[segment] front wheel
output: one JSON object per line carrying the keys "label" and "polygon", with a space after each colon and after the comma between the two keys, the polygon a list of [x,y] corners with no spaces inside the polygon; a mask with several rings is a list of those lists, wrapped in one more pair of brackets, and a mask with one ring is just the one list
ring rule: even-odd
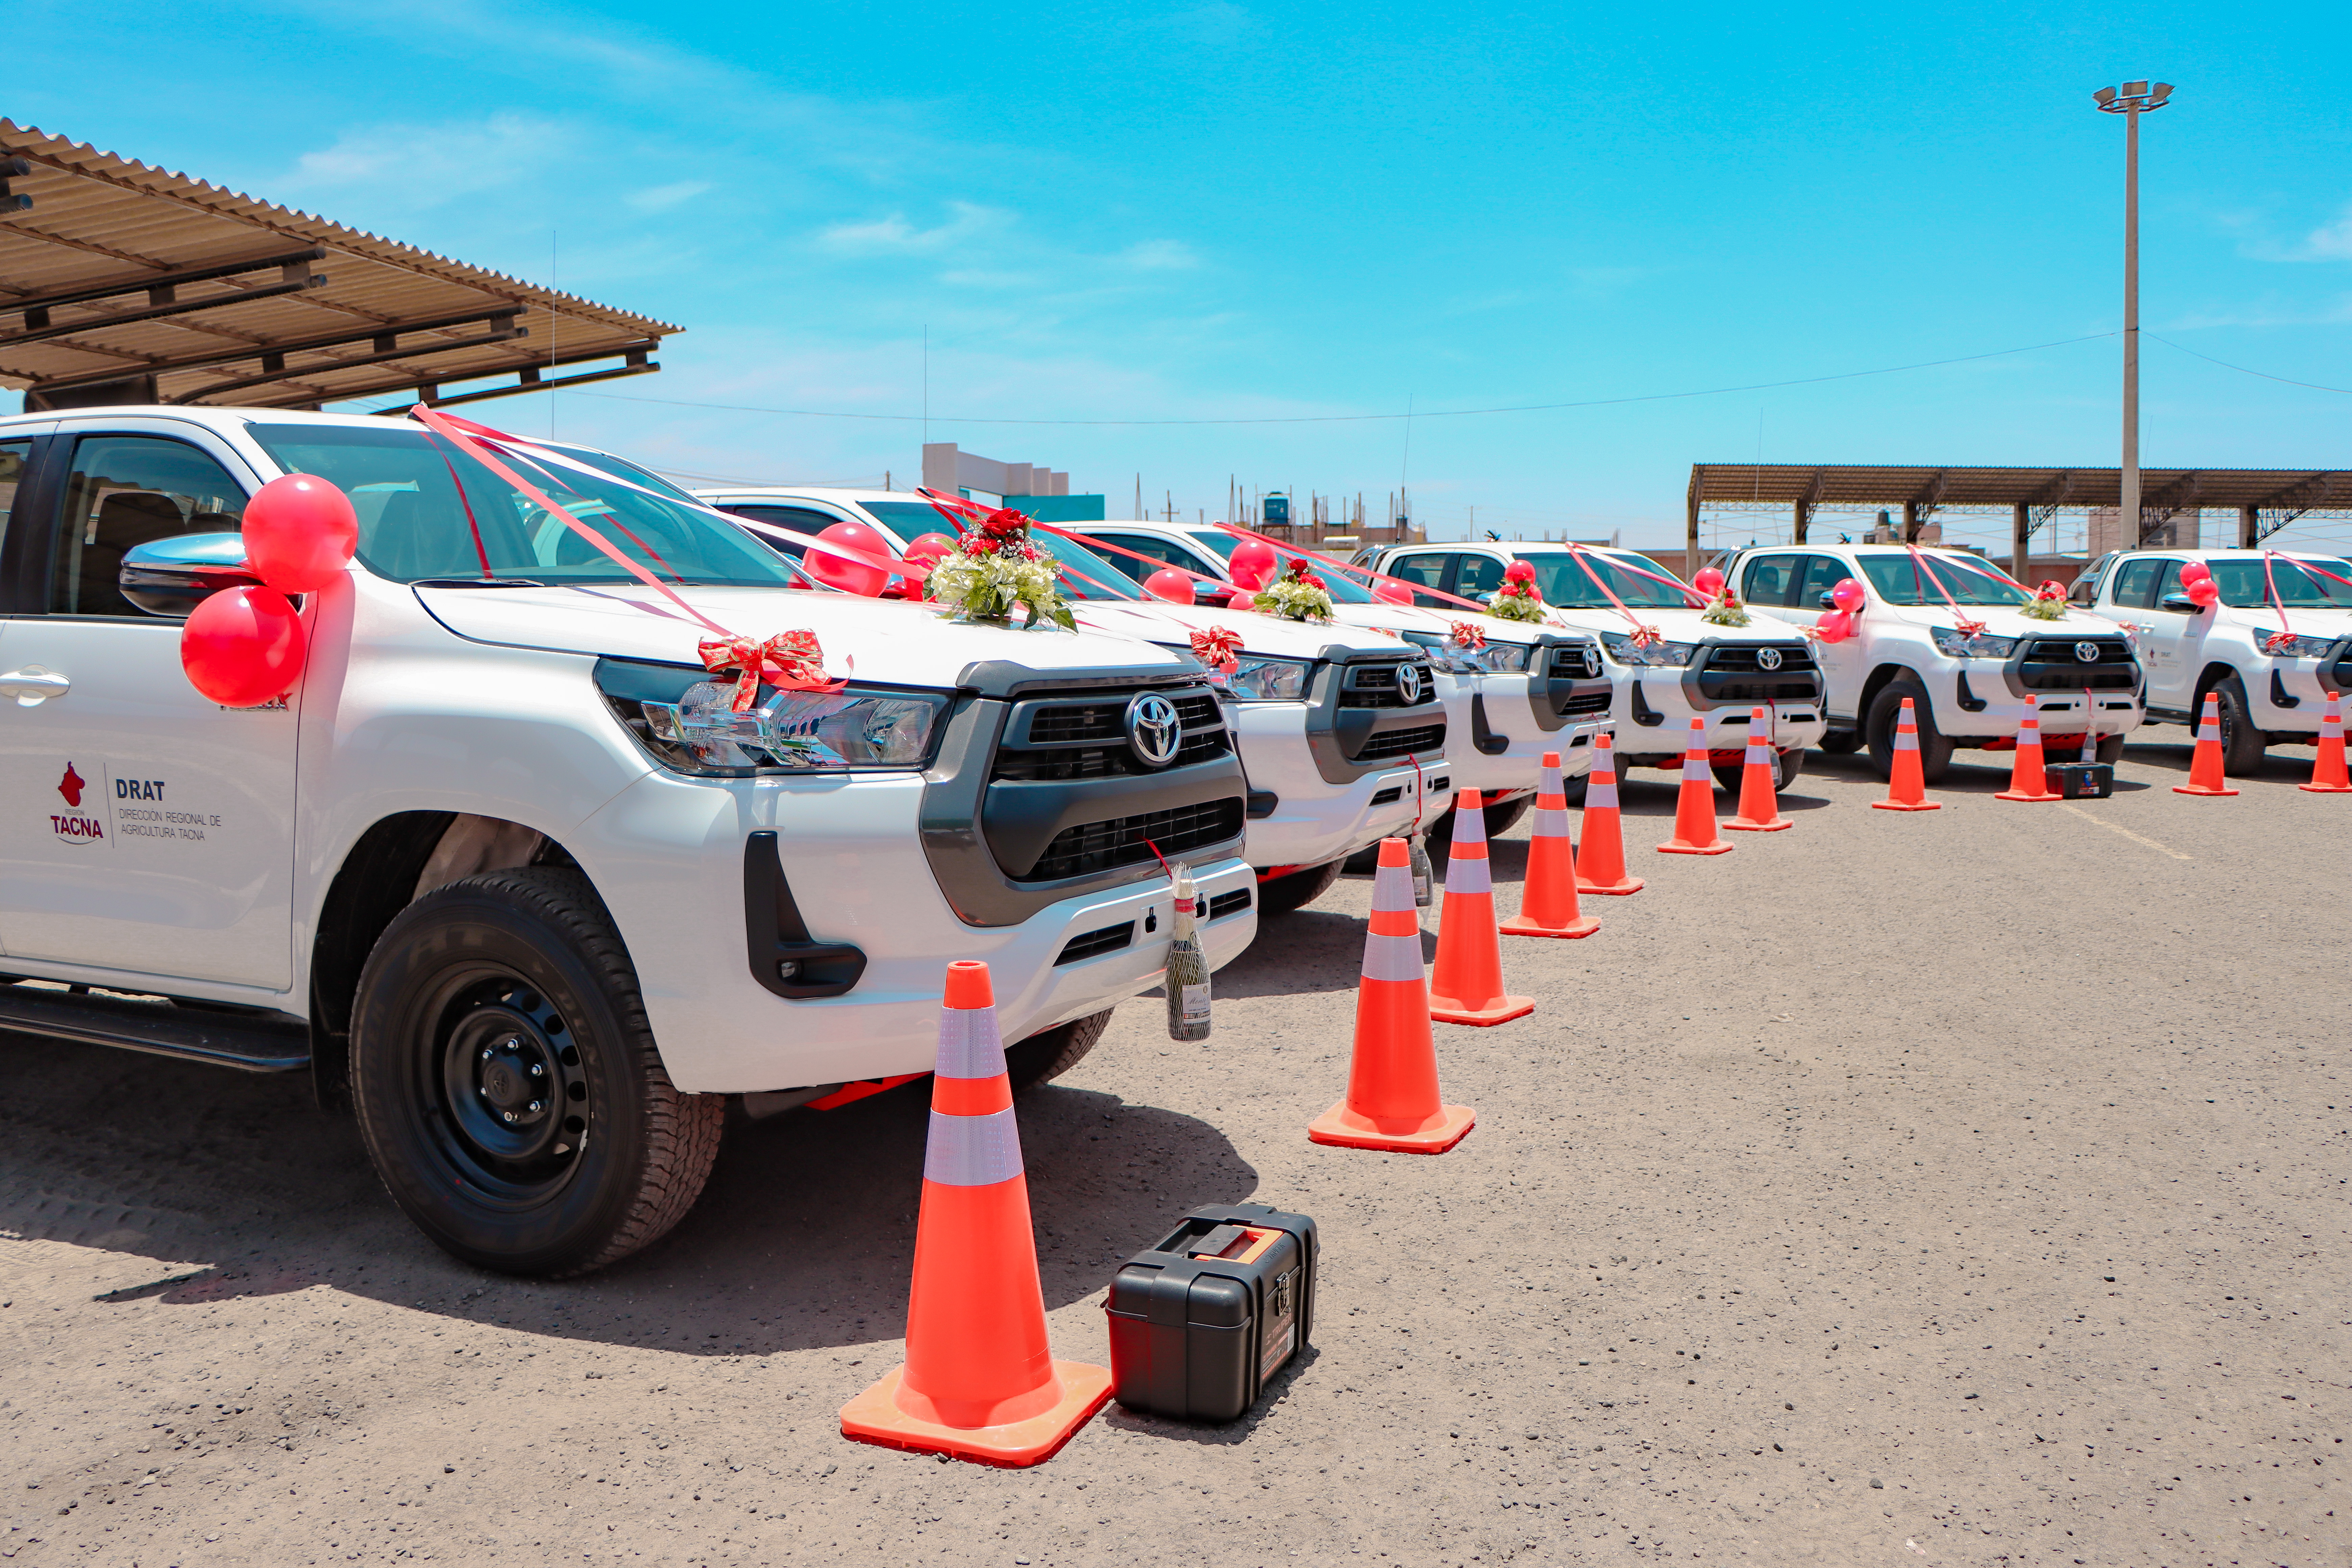
{"label": "front wheel", "polygon": [[1341,858],[1322,865],[1297,871],[1260,883],[1256,891],[1261,921],[1295,912],[1323,894],[1339,879],[1345,861]]}
{"label": "front wheel", "polygon": [[2250,706],[2242,679],[2233,674],[2211,688],[2218,700],[2224,774],[2234,777],[2252,776],[2260,772],[2266,752],[2267,737],[2252,721]]}
{"label": "front wheel", "polygon": [[2095,757],[2098,763],[2111,766],[2122,761],[2126,736],[2116,734],[2101,737],[2096,745]]}
{"label": "front wheel", "polygon": [[1864,743],[1864,737],[1859,731],[1832,730],[1825,732],[1818,744],[1824,752],[1834,755],[1850,754],[1861,749]]}
{"label": "front wheel", "polygon": [[1955,746],[1937,730],[1925,689],[1907,681],[1894,681],[1881,690],[1871,703],[1866,727],[1873,761],[1881,778],[1891,778],[1896,729],[1902,701],[1906,698],[1913,701],[1923,783],[1935,784],[1947,773]]}
{"label": "front wheel", "polygon": [[1055,1026],[1004,1048],[1011,1088],[1019,1092],[1057,1079],[1076,1066],[1095,1047],[1106,1029],[1114,1010],[1106,1010]]}
{"label": "front wheel", "polygon": [[415,900],[393,920],[369,956],[354,999],[351,1075],[362,1138],[394,1201],[440,1247],[472,1264],[516,1274],[562,1278],[591,1271],[646,1247],[675,1226],[699,1195],[718,1152],[725,1098],[680,1093],[663,1070],[630,961],[608,913],[585,877],[572,868],[525,867],[467,877]]}

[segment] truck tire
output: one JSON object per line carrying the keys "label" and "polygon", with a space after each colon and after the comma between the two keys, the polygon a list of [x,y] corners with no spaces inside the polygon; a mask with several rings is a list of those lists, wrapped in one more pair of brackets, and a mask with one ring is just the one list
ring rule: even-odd
{"label": "truck tire", "polygon": [[1832,755],[1847,755],[1863,748],[1864,737],[1860,731],[1852,730],[1829,730],[1818,742],[1820,749]]}
{"label": "truck tire", "polygon": [[2233,674],[2210,688],[2219,700],[2220,728],[2223,754],[2223,771],[2226,776],[2243,777],[2259,773],[2265,756],[2268,737],[2253,724],[2242,680]]}
{"label": "truck tire", "polygon": [[[1573,808],[1582,808],[1591,774],[1588,773],[1565,781],[1565,797],[1567,805]],[[1625,780],[1628,766],[1624,753],[1612,749],[1611,755],[1613,760],[1613,767],[1621,791]]]}
{"label": "truck tire", "polygon": [[1923,782],[1932,784],[1941,779],[1948,771],[1954,748],[1953,743],[1939,733],[1925,689],[1910,681],[1894,681],[1882,689],[1872,702],[1865,726],[1869,747],[1877,772],[1882,778],[1891,777],[1895,731],[1902,700],[1907,697],[1914,703]]}
{"label": "truck tire", "polygon": [[[1533,808],[1535,797],[1529,793],[1499,804],[1490,803],[1482,807],[1486,836],[1489,841],[1511,829]],[[1430,821],[1426,837],[1433,854],[1443,854],[1452,840],[1455,808],[1450,808]]]}
{"label": "truck tire", "polygon": [[[1776,793],[1785,790],[1803,770],[1804,748],[1777,750],[1774,755],[1774,786]],[[1736,802],[1744,784],[1745,761],[1738,763],[1713,767],[1718,785]]]}
{"label": "truck tire", "polygon": [[1345,862],[1342,858],[1291,873],[1260,883],[1256,890],[1260,921],[1295,912],[1322,895],[1339,879]]}
{"label": "truck tire", "polygon": [[1113,1008],[1055,1026],[1009,1047],[1004,1050],[1012,1089],[1018,1092],[1049,1082],[1070,1070],[1089,1053],[1101,1037],[1112,1016]]}
{"label": "truck tire", "polygon": [[2120,734],[2101,737],[2096,745],[2095,757],[2097,762],[2112,766],[2122,760],[2126,736]]}
{"label": "truck tire", "polygon": [[359,981],[352,1018],[351,1075],[362,1138],[394,1202],[440,1247],[468,1262],[495,1270],[554,1279],[586,1273],[639,1250],[672,1229],[699,1196],[718,1152],[726,1098],[680,1093],[662,1068],[630,960],[604,907],[583,874],[568,868],[524,867],[469,876],[415,900],[396,915],[371,952]]}

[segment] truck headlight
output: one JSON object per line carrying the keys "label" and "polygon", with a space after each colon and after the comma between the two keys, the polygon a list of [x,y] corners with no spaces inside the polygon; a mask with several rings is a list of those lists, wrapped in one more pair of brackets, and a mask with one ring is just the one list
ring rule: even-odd
{"label": "truck headlight", "polygon": [[1234,670],[1221,678],[1230,695],[1238,701],[1302,700],[1306,694],[1312,665],[1307,661],[1244,655]]}
{"label": "truck headlight", "polygon": [[1969,637],[1955,629],[1937,626],[1931,628],[1934,642],[1940,652],[1950,658],[2007,658],[2015,649],[2020,639],[1982,635]]}
{"label": "truck headlight", "polygon": [[1688,665],[1699,645],[1662,641],[1636,647],[1630,634],[1602,632],[1601,642],[1610,658],[1622,664],[1640,668],[1681,668]]}
{"label": "truck headlight", "polygon": [[1479,653],[1483,668],[1495,673],[1523,673],[1528,668],[1530,649],[1527,644],[1491,642]]}
{"label": "truck headlight", "polygon": [[596,681],[609,706],[666,766],[681,773],[732,776],[746,773],[920,769],[929,762],[937,731],[950,702],[946,694],[852,685],[830,693],[771,689],[765,699],[740,713],[730,708],[733,679],[715,680],[677,667],[604,659],[596,666]]}
{"label": "truck headlight", "polygon": [[2260,644],[2263,652],[2275,657],[2294,658],[2318,658],[2326,656],[2334,646],[2333,639],[2273,633]]}
{"label": "truck headlight", "polygon": [[1435,633],[1407,631],[1397,634],[1424,650],[1436,668],[1455,675],[1474,675],[1493,668],[1481,660],[1486,649],[1468,647],[1456,643],[1449,637]]}

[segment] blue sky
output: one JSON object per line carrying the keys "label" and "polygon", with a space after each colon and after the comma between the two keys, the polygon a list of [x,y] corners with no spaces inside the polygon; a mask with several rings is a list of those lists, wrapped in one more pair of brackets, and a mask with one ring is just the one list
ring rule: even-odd
{"label": "blue sky", "polygon": [[[655,377],[477,406],[485,419],[601,443],[676,470],[740,479],[908,482],[924,429],[915,420],[790,417],[677,406],[690,402],[911,416],[929,404],[931,439],[1070,470],[1074,487],[1219,516],[1228,484],[1367,494],[1376,513],[1402,479],[1435,532],[1494,526],[1675,543],[1692,461],[2114,463],[2120,299],[2121,123],[2093,110],[2093,88],[2149,74],[2180,87],[2144,130],[2144,326],[2183,348],[2289,379],[2352,387],[2352,100],[2309,78],[2352,55],[2352,13],[2343,6],[1565,7],[1192,4],[1166,6],[621,5],[414,0],[402,4],[79,5],[18,0],[0,113],[415,244],[686,325]],[[2236,374],[2152,340],[2146,348],[2143,459],[2151,466],[2352,466],[2352,398]],[[1477,417],[1444,410],[1624,398],[1835,374],[2056,342],[2063,346],[1811,386]],[[1278,425],[982,424],[977,420],[1286,419]]]}

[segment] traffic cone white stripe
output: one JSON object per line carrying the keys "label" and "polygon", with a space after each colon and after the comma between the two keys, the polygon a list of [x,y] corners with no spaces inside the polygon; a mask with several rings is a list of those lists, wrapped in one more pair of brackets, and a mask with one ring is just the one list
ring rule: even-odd
{"label": "traffic cone white stripe", "polygon": [[1908,727],[1898,727],[1895,736],[1894,748],[1898,751],[1916,751],[1919,749],[1916,731]]}
{"label": "traffic cone white stripe", "polygon": [[1366,951],[1360,973],[1363,979],[1395,982],[1420,981],[1426,977],[1421,940],[1418,935],[1368,935]]}
{"label": "traffic cone white stripe", "polygon": [[1598,746],[1593,767],[1588,778],[1588,790],[1585,809],[1602,808],[1615,809],[1619,806],[1618,776],[1614,762],[1614,754],[1604,734]]}
{"label": "traffic cone white stripe", "polygon": [[935,1110],[930,1113],[924,1175],[926,1181],[951,1186],[985,1186],[1006,1181],[1024,1173],[1014,1110],[1011,1108],[983,1115],[949,1115]]}
{"label": "traffic cone white stripe", "polygon": [[1483,807],[1475,811],[1465,812],[1456,807],[1452,842],[1456,846],[1484,846],[1486,842]]}
{"label": "traffic cone white stripe", "polygon": [[2218,698],[2209,694],[2205,701],[2196,738],[2199,742],[2220,742]]}
{"label": "traffic cone white stripe", "polygon": [[994,1010],[943,1008],[938,1036],[936,1077],[950,1079],[984,1079],[1004,1075],[1007,1069]]}
{"label": "traffic cone white stripe", "polygon": [[1713,775],[1707,754],[1704,751],[1687,752],[1684,760],[1681,777],[1685,781],[1713,781]]}
{"label": "traffic cone white stripe", "polygon": [[1530,835],[1550,835],[1561,837],[1570,837],[1570,829],[1566,809],[1538,807],[1534,814],[1534,823]]}
{"label": "traffic cone white stripe", "polygon": [[1769,767],[1770,763],[1770,744],[1768,738],[1751,732],[1743,760],[1744,765],[1764,765]]}
{"label": "traffic cone white stripe", "polygon": [[1492,891],[1491,874],[1488,861],[1484,857],[1450,859],[1444,887],[1447,894],[1486,894]]}

